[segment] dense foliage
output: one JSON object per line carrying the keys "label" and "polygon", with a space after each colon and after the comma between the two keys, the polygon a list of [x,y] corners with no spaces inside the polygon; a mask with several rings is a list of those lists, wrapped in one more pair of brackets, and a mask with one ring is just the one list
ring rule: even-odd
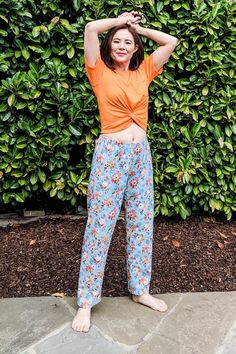
{"label": "dense foliage", "polygon": [[[85,74],[83,52],[83,31],[86,23],[97,18],[115,17],[123,11],[136,9],[145,14],[145,20],[143,25],[160,30],[178,37],[178,44],[169,62],[165,64],[163,74],[157,77],[150,86],[150,102],[148,136],[152,150],[155,186],[155,215],[168,215],[179,214],[185,218],[193,212],[222,212],[229,220],[236,209],[236,182],[235,167],[236,125],[234,113],[235,103],[235,28],[233,22],[235,7],[234,1],[206,1],[202,0],[186,1],[140,1],[88,0],[81,1],[43,0],[0,0],[0,70],[2,79],[0,86],[0,203],[18,204],[39,193],[47,193],[51,196],[75,205],[79,195],[86,195],[94,142],[100,131],[99,118],[96,101]],[[146,54],[150,53],[158,46],[144,37]]]}

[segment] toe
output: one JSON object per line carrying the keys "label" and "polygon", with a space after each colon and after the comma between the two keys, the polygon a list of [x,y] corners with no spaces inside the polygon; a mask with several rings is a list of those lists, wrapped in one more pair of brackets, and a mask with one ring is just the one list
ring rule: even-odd
{"label": "toe", "polygon": [[166,303],[163,301],[161,301],[159,309],[161,310],[159,311],[165,312],[167,309],[168,308]]}
{"label": "toe", "polygon": [[82,332],[83,329],[81,325],[79,326],[78,327],[78,331],[81,332]]}
{"label": "toe", "polygon": [[89,326],[85,325],[83,327],[83,332],[88,332],[88,327]]}

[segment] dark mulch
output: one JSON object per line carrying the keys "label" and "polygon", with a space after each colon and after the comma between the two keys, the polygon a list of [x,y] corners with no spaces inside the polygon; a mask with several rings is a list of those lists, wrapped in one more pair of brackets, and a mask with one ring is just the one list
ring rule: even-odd
{"label": "dark mulch", "polygon": [[[155,219],[154,226],[153,261],[151,289],[150,293],[185,292],[214,291],[228,291],[236,290],[235,276],[236,232],[236,222],[217,222],[213,219],[208,219],[200,217],[193,217],[185,221]],[[0,228],[1,241],[0,258],[0,297],[35,296],[49,295],[55,293],[63,293],[69,296],[75,296],[80,263],[82,241],[87,218],[77,220],[59,219],[55,220],[47,219],[24,225],[19,225],[14,227]],[[128,296],[126,276],[125,243],[125,229],[123,220],[118,220],[113,236],[107,260],[103,285],[103,296]]]}

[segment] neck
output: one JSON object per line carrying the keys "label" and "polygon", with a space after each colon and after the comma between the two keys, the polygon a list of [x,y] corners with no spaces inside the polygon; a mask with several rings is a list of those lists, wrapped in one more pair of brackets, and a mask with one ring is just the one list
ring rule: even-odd
{"label": "neck", "polygon": [[116,63],[115,62],[114,68],[115,66],[115,70],[120,71],[128,71],[129,69],[129,63],[120,64]]}

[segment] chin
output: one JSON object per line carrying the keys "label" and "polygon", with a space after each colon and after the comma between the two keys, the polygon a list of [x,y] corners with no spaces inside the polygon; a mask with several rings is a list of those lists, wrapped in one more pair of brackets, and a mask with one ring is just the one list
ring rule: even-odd
{"label": "chin", "polygon": [[114,62],[121,63],[126,63],[130,60],[127,60],[127,58],[121,58],[120,57],[113,59]]}

